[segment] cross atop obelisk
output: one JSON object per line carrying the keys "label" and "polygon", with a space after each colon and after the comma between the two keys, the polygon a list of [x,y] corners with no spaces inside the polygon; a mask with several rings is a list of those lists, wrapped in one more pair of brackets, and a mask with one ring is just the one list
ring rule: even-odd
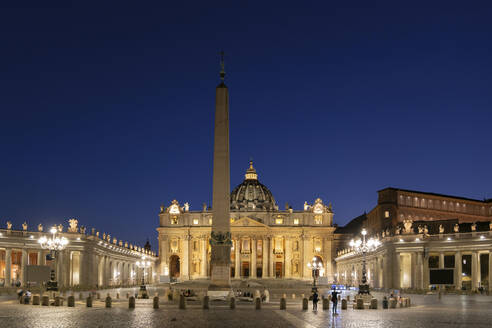
{"label": "cross atop obelisk", "polygon": [[230,257],[231,245],[230,222],[230,173],[229,138],[229,105],[228,90],[224,82],[225,77],[224,62],[224,52],[221,52],[221,66],[220,77],[221,81],[216,90],[215,117],[214,142],[213,175],[213,199],[212,206],[213,212],[211,237],[210,241],[211,245],[211,284],[208,290],[230,290]]}

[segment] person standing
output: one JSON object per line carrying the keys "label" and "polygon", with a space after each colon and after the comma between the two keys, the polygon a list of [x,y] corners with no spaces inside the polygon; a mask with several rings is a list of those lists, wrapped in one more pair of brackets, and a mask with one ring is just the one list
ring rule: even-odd
{"label": "person standing", "polygon": [[313,311],[317,311],[317,304],[319,300],[319,295],[318,297],[317,291],[314,291],[312,298],[313,304]]}
{"label": "person standing", "polygon": [[332,301],[333,305],[332,309],[332,313],[335,314],[337,313],[338,294],[339,293],[335,290],[337,289],[333,289],[331,296]]}

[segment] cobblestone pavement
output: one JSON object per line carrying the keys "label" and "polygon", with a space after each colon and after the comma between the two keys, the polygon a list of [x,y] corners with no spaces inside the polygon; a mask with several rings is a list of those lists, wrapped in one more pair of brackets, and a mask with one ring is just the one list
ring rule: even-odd
{"label": "cobblestone pavement", "polygon": [[410,308],[383,310],[338,310],[338,315],[332,315],[331,310],[323,311],[320,304],[318,312],[302,311],[300,303],[289,303],[287,311],[278,310],[278,303],[265,304],[261,310],[254,310],[252,303],[239,304],[235,310],[230,310],[226,304],[212,302],[210,310],[202,310],[199,303],[190,304],[186,310],[178,310],[176,304],[162,302],[160,309],[153,310],[151,300],[137,300],[137,309],[128,310],[126,300],[115,300],[111,309],[106,309],[101,301],[94,301],[94,308],[86,308],[83,302],[77,301],[75,308],[61,307],[46,307],[27,305],[20,305],[13,301],[0,301],[0,328],[41,327],[45,328],[56,327],[192,327],[270,327],[301,327],[305,328],[324,327],[426,327],[434,328],[445,327],[471,327],[475,328],[492,326],[492,297],[444,296],[441,300],[434,296],[415,296],[411,299],[415,305]]}

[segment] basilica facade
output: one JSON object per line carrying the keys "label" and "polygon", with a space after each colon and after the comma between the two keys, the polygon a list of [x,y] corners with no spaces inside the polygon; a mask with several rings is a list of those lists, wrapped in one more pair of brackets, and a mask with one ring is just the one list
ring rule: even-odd
{"label": "basilica facade", "polygon": [[[279,210],[276,202],[270,190],[259,182],[257,173],[251,161],[243,182],[233,189],[230,195],[230,212],[232,244],[230,278],[235,279],[268,279],[277,278],[312,280],[312,273],[307,264],[314,258],[323,263],[323,269],[318,272],[321,280],[332,281],[334,271],[332,263],[335,253],[334,245],[337,241],[334,233],[332,204],[326,205],[318,198],[311,204],[305,203],[303,210],[294,210],[287,206],[286,210]],[[158,231],[159,249],[159,268],[161,281],[174,280],[180,281],[198,279],[208,279],[210,275],[210,247],[209,242],[213,217],[211,209],[204,205],[200,211],[191,211],[188,203],[181,204],[174,199],[167,207],[161,206]]]}

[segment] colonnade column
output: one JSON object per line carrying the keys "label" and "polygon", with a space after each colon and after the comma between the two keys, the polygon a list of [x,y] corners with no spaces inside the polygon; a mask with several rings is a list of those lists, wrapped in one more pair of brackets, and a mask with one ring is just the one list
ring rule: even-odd
{"label": "colonnade column", "polygon": [[312,253],[311,249],[309,245],[310,238],[305,236],[302,237],[303,251],[303,261],[302,266],[303,278],[310,278],[312,274],[312,273],[307,266],[307,264],[311,261],[312,257]]}
{"label": "colonnade column", "polygon": [[251,270],[250,277],[252,278],[256,278],[256,269],[257,251],[256,253],[257,248],[256,239],[251,238]]}
{"label": "colonnade column", "polygon": [[461,252],[456,252],[455,255],[455,289],[460,290],[462,286],[462,259]]}
{"label": "colonnade column", "polygon": [[444,253],[442,252],[440,252],[439,257],[439,269],[444,269]]}
{"label": "colonnade column", "polygon": [[423,256],[422,252],[417,252],[417,256],[416,273],[416,288],[421,289],[423,289]]}
{"label": "colonnade column", "polygon": [[234,278],[239,279],[240,277],[241,266],[240,255],[241,257],[240,250],[240,240],[241,239],[237,238],[235,240],[235,274]]}
{"label": "colonnade column", "polygon": [[263,236],[262,243],[262,278],[267,278],[268,276],[268,254],[267,239],[264,237]]}
{"label": "colonnade column", "polygon": [[5,266],[5,287],[10,287],[11,283],[11,251],[13,251],[9,248],[6,249]]}
{"label": "colonnade column", "polygon": [[430,280],[429,265],[428,256],[427,258],[423,257],[423,289],[427,289],[429,288]]}
{"label": "colonnade column", "polygon": [[290,278],[291,276],[291,251],[292,247],[291,242],[291,238],[286,236],[285,241],[284,261],[285,263],[285,278]]}
{"label": "colonnade column", "polygon": [[22,271],[21,278],[21,282],[22,286],[25,286],[27,283],[27,262],[28,258],[27,251],[28,250],[22,249],[21,254],[22,254],[21,261],[21,273]]}
{"label": "colonnade column", "polygon": [[274,240],[272,236],[268,237],[269,241],[269,252],[268,256],[269,262],[269,274],[271,278],[273,278],[275,277],[274,268],[273,270],[274,260],[274,256],[273,252],[274,244]]}
{"label": "colonnade column", "polygon": [[399,289],[401,286],[401,261],[400,254],[399,252],[395,252],[394,255],[395,262],[393,268],[393,282],[392,286],[395,288]]}
{"label": "colonnade column", "polygon": [[43,260],[42,262],[43,258],[43,251],[38,251],[37,254],[37,263],[38,267],[40,265],[44,265]]}
{"label": "colonnade column", "polygon": [[418,288],[417,285],[417,269],[418,271],[417,262],[417,257],[415,252],[411,252],[410,255],[410,261],[411,281],[411,285],[410,283],[411,288],[415,289]]}
{"label": "colonnade column", "polygon": [[492,292],[492,252],[490,249],[489,251],[489,256],[488,279],[488,284],[489,292]]}
{"label": "colonnade column", "polygon": [[478,285],[478,274],[477,270],[478,266],[478,262],[477,255],[478,255],[476,251],[472,252],[472,265],[471,263],[472,271],[472,291],[474,291],[477,289]]}

